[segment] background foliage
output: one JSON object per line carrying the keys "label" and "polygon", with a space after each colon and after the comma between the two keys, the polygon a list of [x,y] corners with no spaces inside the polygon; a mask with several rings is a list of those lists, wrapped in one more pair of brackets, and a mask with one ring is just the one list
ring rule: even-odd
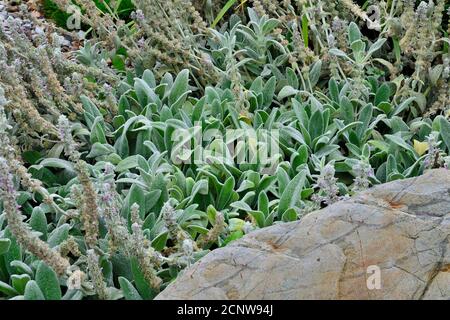
{"label": "background foliage", "polygon": [[[81,7],[84,36],[56,27],[51,21],[38,19],[25,4],[11,11],[0,27],[0,77],[0,279],[0,296],[10,299],[151,299],[181,272],[211,250],[222,247],[256,229],[294,220],[376,184],[416,176],[431,168],[447,167],[450,161],[449,35],[446,1],[314,1],[237,1],[228,6],[226,1],[145,0],[123,1],[43,1],[40,10],[60,27],[64,27],[67,7],[75,3]],[[274,174],[263,173],[261,164],[240,163],[212,157],[202,164],[174,162],[170,154],[179,146],[170,138],[175,130],[184,129],[186,141],[194,138],[196,123],[202,123],[201,130],[216,129],[223,133],[230,129],[278,130],[280,151],[274,160]],[[220,138],[202,142],[202,147],[211,150],[226,145]]]}

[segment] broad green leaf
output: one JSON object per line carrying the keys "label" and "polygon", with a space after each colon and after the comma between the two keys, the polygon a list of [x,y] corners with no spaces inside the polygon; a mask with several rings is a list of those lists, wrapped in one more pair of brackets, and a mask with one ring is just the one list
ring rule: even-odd
{"label": "broad green leaf", "polygon": [[401,103],[394,111],[392,115],[394,116],[399,114],[407,108],[408,108],[411,103],[417,99],[416,97],[410,97]]}
{"label": "broad green leaf", "polygon": [[217,202],[217,208],[218,210],[222,210],[227,204],[230,201],[234,187],[235,183],[234,179],[231,175],[225,182],[220,192]]}
{"label": "broad green leaf", "polygon": [[233,241],[237,240],[243,237],[244,235],[243,231],[242,230],[238,230],[233,232],[223,241],[222,247],[223,246],[225,246]]}
{"label": "broad green leaf", "polygon": [[266,107],[270,106],[272,103],[276,87],[276,77],[274,76],[267,81],[264,87],[263,94],[263,105]]}
{"label": "broad green leaf", "polygon": [[312,140],[313,140],[317,137],[318,137],[323,133],[324,127],[324,121],[322,113],[320,110],[317,110],[311,117],[309,124],[308,130]]}
{"label": "broad green leaf", "polygon": [[138,165],[138,158],[143,156],[139,155],[134,155],[132,156],[126,157],[126,158],[119,162],[120,163],[116,166],[115,171],[120,173],[130,169],[136,168]]}
{"label": "broad green leaf", "polygon": [[169,105],[172,106],[175,102],[180,103],[177,101],[180,97],[184,96],[187,91],[188,91],[189,71],[188,69],[183,69],[177,76],[170,91],[169,98]]}
{"label": "broad green leaf", "polygon": [[441,118],[440,123],[440,134],[443,140],[449,151],[450,151],[450,122],[444,118]]}
{"label": "broad green leaf", "polygon": [[8,252],[4,253],[3,256],[5,264],[5,267],[8,273],[11,274],[15,273],[15,271],[11,264],[14,260],[21,261],[22,259],[22,250],[16,239],[11,233],[10,229],[6,228],[4,233],[4,237],[9,239],[10,240],[10,244]]}
{"label": "broad green leaf", "polygon": [[45,241],[46,239],[47,241],[47,219],[45,214],[41,208],[36,206],[33,210],[29,223],[32,229],[41,233],[41,234],[40,238]]}
{"label": "broad green leaf", "polygon": [[376,42],[372,44],[367,52],[366,58],[367,56],[367,58],[371,56],[372,54],[380,49],[386,41],[386,39],[382,38],[381,38],[376,41]]}
{"label": "broad green leaf", "polygon": [[102,144],[106,144],[107,142],[105,133],[104,128],[103,118],[104,117],[100,116],[95,118],[91,131],[90,139],[90,143],[93,144],[97,142],[98,142]]}
{"label": "broad green leaf", "polygon": [[263,228],[265,225],[265,217],[264,213],[260,211],[256,211],[252,210],[253,211],[249,211],[249,214],[256,220],[258,227]]}
{"label": "broad green leaf", "polygon": [[25,300],[46,300],[44,295],[42,291],[35,280],[31,280],[29,281],[28,281],[25,288],[24,297]]}
{"label": "broad green leaf", "polygon": [[120,286],[120,288],[122,291],[126,300],[143,300],[143,299],[139,294],[135,287],[125,278],[123,277],[119,277],[118,279]]}
{"label": "broad green leaf", "polygon": [[322,62],[321,60],[317,60],[313,65],[309,74],[310,80],[310,84],[312,88],[314,88],[318,82],[321,74],[322,68]]}
{"label": "broad green leaf", "polygon": [[388,84],[387,83],[383,83],[377,90],[374,102],[375,106],[377,106],[382,102],[387,102],[389,99],[391,93],[390,92],[390,88]]}
{"label": "broad green leaf", "polygon": [[341,50],[340,50],[336,48],[331,48],[329,51],[330,54],[335,56],[344,58],[348,60],[351,60],[346,53]]}
{"label": "broad green leaf", "polygon": [[342,119],[346,125],[351,124],[354,120],[354,108],[352,102],[345,96],[344,95],[341,99],[340,108],[340,112]]}
{"label": "broad green leaf", "polygon": [[0,255],[7,253],[9,249],[11,244],[11,240],[6,238],[2,239],[0,239]]}
{"label": "broad green leaf", "polygon": [[58,278],[55,272],[48,266],[44,262],[40,262],[38,266],[36,271],[36,275],[35,279],[37,284],[42,291],[44,296],[46,300],[61,300],[61,289],[59,283]]}
{"label": "broad green leaf", "polygon": [[405,149],[412,152],[413,155],[415,155],[415,151],[413,147],[407,143],[400,137],[396,135],[385,135],[386,138],[392,142]]}
{"label": "broad green leaf", "polygon": [[301,197],[301,192],[305,184],[306,180],[306,171],[302,170],[291,180],[282,194],[278,207],[278,216],[281,218],[284,212],[289,209],[294,207]]}
{"label": "broad green leaf", "polygon": [[282,100],[290,96],[296,95],[299,91],[291,86],[286,86],[282,88],[278,94],[278,100]]}
{"label": "broad green leaf", "polygon": [[0,281],[0,292],[8,296],[12,296],[19,295],[19,292],[11,286],[4,282]]}
{"label": "broad green leaf", "polygon": [[20,294],[24,294],[25,290],[25,285],[26,287],[27,282],[31,280],[30,276],[26,274],[23,274],[19,275],[12,275],[11,277],[11,281],[12,285]]}
{"label": "broad green leaf", "polygon": [[166,245],[166,243],[168,239],[168,231],[165,231],[161,233],[156,237],[152,240],[151,245],[156,251],[160,251],[164,249]]}
{"label": "broad green leaf", "polygon": [[140,268],[139,264],[136,258],[132,257],[131,260],[131,268],[133,273],[134,279],[134,283],[138,291],[140,296],[146,300],[152,299],[154,297],[155,293],[145,279],[143,272]]}
{"label": "broad green leaf", "polygon": [[287,222],[289,222],[297,220],[297,214],[294,208],[290,208],[284,212],[282,216],[282,221]]}
{"label": "broad green leaf", "polygon": [[60,244],[65,240],[68,238],[69,232],[71,228],[72,227],[68,224],[62,224],[62,225],[56,228],[49,236],[47,241],[50,247],[54,247]]}
{"label": "broad green leaf", "polygon": [[269,200],[267,195],[266,192],[261,192],[258,197],[258,210],[262,212],[263,212],[266,217],[269,215]]}
{"label": "broad green leaf", "polygon": [[359,28],[357,24],[353,22],[349,23],[348,32],[349,43],[352,44],[352,43],[361,39],[361,34]]}
{"label": "broad green leaf", "polygon": [[27,264],[23,262],[18,260],[15,260],[10,263],[10,267],[13,268],[15,273],[27,274],[31,276],[32,277],[34,276],[34,272],[33,271]]}

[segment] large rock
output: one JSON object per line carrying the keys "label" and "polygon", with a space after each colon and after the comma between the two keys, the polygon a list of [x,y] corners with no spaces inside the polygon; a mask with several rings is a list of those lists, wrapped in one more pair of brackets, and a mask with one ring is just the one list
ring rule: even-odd
{"label": "large rock", "polygon": [[[252,233],[226,247],[214,250],[188,269],[174,282],[158,295],[157,299],[396,299],[450,299],[450,171],[442,169],[427,172],[419,177],[380,185],[351,198],[310,214],[300,221],[272,226]],[[377,266],[380,271],[381,289],[374,289]]]}

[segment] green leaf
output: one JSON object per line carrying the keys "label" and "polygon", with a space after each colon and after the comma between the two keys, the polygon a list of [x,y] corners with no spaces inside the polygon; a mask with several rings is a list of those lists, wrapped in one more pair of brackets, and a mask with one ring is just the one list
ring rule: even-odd
{"label": "green leaf", "polygon": [[234,179],[231,175],[225,182],[220,192],[217,202],[217,209],[219,210],[223,210],[230,200],[232,196],[234,187],[235,185],[235,181]]}
{"label": "green leaf", "polygon": [[[82,300],[83,296],[83,294],[81,290],[73,289],[71,290],[67,290],[63,297],[62,296],[62,300]],[[113,299],[112,295],[111,294],[109,297],[112,301]]]}
{"label": "green leaf", "polygon": [[239,210],[245,211],[247,212],[252,211],[251,207],[245,202],[241,200],[242,201],[237,201],[229,205],[232,207]]}
{"label": "green leaf", "polygon": [[313,65],[309,74],[311,88],[314,88],[318,82],[321,74],[322,66],[322,62],[321,60],[317,60]]}
{"label": "green leaf", "polygon": [[31,280],[29,281],[28,281],[25,288],[24,297],[25,300],[45,300],[45,297],[42,291],[35,280]]}
{"label": "green leaf", "polygon": [[331,48],[329,51],[330,54],[335,56],[344,58],[348,60],[351,60],[346,53],[339,49],[335,48]]}
{"label": "green leaf", "polygon": [[309,188],[302,190],[301,195],[301,199],[306,199],[314,193],[314,189],[312,188]]}
{"label": "green leaf", "polygon": [[266,217],[269,215],[269,200],[267,195],[266,192],[261,192],[258,197],[258,210],[262,212],[263,212]]}
{"label": "green leaf", "polygon": [[61,289],[59,283],[58,278],[55,272],[51,268],[41,261],[38,266],[36,271],[36,275],[35,279],[37,284],[41,289],[46,300],[61,300]]}
{"label": "green leaf", "polygon": [[0,239],[0,255],[4,254],[8,252],[11,244],[11,240],[6,238],[2,239]]}
{"label": "green leaf", "polygon": [[440,134],[443,140],[449,151],[450,151],[450,123],[446,119],[442,117],[440,121]]}
{"label": "green leaf", "polygon": [[287,85],[282,88],[278,94],[278,100],[281,100],[285,98],[290,96],[295,95],[299,92],[296,88],[295,90],[292,86]]}
{"label": "green leaf", "polygon": [[134,155],[132,156],[126,157],[126,158],[119,162],[115,169],[116,172],[123,172],[130,169],[135,168],[138,166],[138,157],[143,157],[140,155]]}
{"label": "green leaf", "polygon": [[39,152],[35,150],[32,150],[28,151],[22,152],[22,158],[27,162],[32,165],[37,163],[42,157],[42,154]]}
{"label": "green leaf", "polygon": [[1,292],[8,296],[14,296],[19,294],[16,289],[15,289],[6,283],[1,281],[0,282],[0,292]]}
{"label": "green leaf", "polygon": [[308,33],[309,23],[308,18],[306,14],[305,13],[302,17],[302,35],[304,43],[305,48],[307,48],[309,44],[309,40]]}
{"label": "green leaf", "polygon": [[327,156],[333,152],[339,149],[340,147],[339,145],[335,145],[331,144],[332,145],[326,145],[314,153],[315,156],[320,159]]}
{"label": "green leaf", "polygon": [[177,76],[170,91],[169,98],[169,105],[172,106],[176,101],[178,106],[182,104],[178,100],[182,96],[186,97],[185,94],[188,90],[189,73],[189,69],[183,69]]}
{"label": "green leaf", "polygon": [[154,190],[145,195],[145,206],[146,210],[150,210],[151,209],[155,206],[161,195],[162,191],[160,190]]}
{"label": "green leaf", "polygon": [[392,173],[396,173],[398,172],[397,167],[397,163],[395,158],[393,154],[389,154],[389,155],[387,159],[386,169],[386,173],[388,176]]}
{"label": "green leaf", "polygon": [[152,240],[151,245],[156,251],[162,251],[166,245],[167,240],[169,235],[168,231],[165,231],[161,233]]}
{"label": "green leaf", "polygon": [[239,230],[232,232],[224,241],[222,245],[223,246],[224,246],[228,244],[233,241],[237,240],[243,237],[244,234],[242,230]]}
{"label": "green leaf", "polygon": [[130,189],[126,197],[124,202],[126,205],[124,208],[124,215],[129,217],[129,221],[131,222],[131,218],[130,214],[132,205],[135,204],[139,205],[139,215],[141,219],[144,219],[146,210],[145,203],[146,203],[145,194],[142,188],[137,184],[133,184]]}
{"label": "green leaf", "polygon": [[222,19],[225,14],[233,5],[237,0],[228,0],[227,2],[222,8],[219,12],[218,14],[214,20],[211,26],[211,28],[215,28],[215,27],[220,20]]}
{"label": "green leaf", "polygon": [[333,77],[331,80],[330,78],[328,85],[329,93],[331,98],[334,102],[339,103],[340,100],[339,89],[336,81]]}
{"label": "green leaf", "polygon": [[68,238],[71,227],[70,225],[66,223],[67,224],[63,224],[57,228],[50,234],[47,243],[48,241],[49,246],[53,248],[54,247],[60,244]]}
{"label": "green leaf", "polygon": [[381,38],[376,41],[376,42],[371,45],[367,53],[366,57],[370,57],[372,54],[380,49],[386,41],[386,39],[382,38]]}
{"label": "green leaf", "polygon": [[111,145],[105,144],[101,144],[97,142],[92,145],[91,150],[87,156],[89,158],[95,158],[101,156],[108,155],[114,153],[115,153],[115,149]]}
{"label": "green leaf", "polygon": [[198,233],[201,234],[207,234],[209,230],[207,228],[197,225],[188,225],[186,228],[193,231]]}
{"label": "green leaf", "polygon": [[388,114],[392,111],[392,107],[391,103],[387,102],[382,102],[378,104],[377,108],[381,110],[386,114]]}
{"label": "green leaf", "polygon": [[273,100],[274,92],[275,94],[276,84],[276,77],[274,76],[272,76],[266,83],[264,87],[263,94],[263,103],[264,107],[267,107],[271,105]]}
{"label": "green leaf", "polygon": [[249,213],[252,217],[253,216],[257,223],[258,227],[263,228],[265,225],[265,216],[263,212],[259,211],[255,211],[251,210],[253,211],[249,211]]}
{"label": "green leaf", "polygon": [[341,117],[345,124],[347,125],[353,122],[354,120],[354,108],[352,102],[345,96],[341,97],[340,110]]}
{"label": "green leaf", "polygon": [[401,137],[394,135],[385,135],[386,138],[390,141],[405,149],[409,151],[414,155],[416,155],[416,153],[413,147],[404,141]]}
{"label": "green leaf", "polygon": [[30,276],[26,274],[22,274],[20,275],[12,275],[11,277],[11,281],[12,285],[20,294],[24,294],[27,282],[31,280]]}
{"label": "green leaf", "polygon": [[363,62],[366,45],[366,43],[361,40],[357,40],[351,44],[351,46],[353,53],[354,58],[356,62],[361,63]]}
{"label": "green leaf", "polygon": [[314,113],[311,117],[308,128],[312,141],[313,140],[317,137],[319,137],[323,132],[324,122],[322,113],[320,110],[316,110]]}
{"label": "green leaf", "polygon": [[95,118],[91,131],[90,139],[90,143],[93,144],[97,142],[101,143],[102,144],[106,144],[107,142],[104,129],[103,117],[101,116]]}
{"label": "green leaf", "polygon": [[16,239],[11,233],[9,227],[5,229],[4,237],[9,239],[11,243],[8,252],[4,253],[3,257],[5,262],[5,267],[9,274],[11,274],[15,273],[13,268],[11,265],[15,260],[20,261],[22,260],[22,250]]}
{"label": "green leaf", "polygon": [[18,272],[23,274],[27,274],[31,276],[32,278],[34,275],[33,270],[25,263],[21,261],[17,260],[15,260],[10,263],[10,267],[14,269],[15,269],[14,272]]}
{"label": "green leaf", "polygon": [[406,109],[411,103],[417,99],[416,97],[410,97],[401,103],[394,111],[392,115],[393,116],[397,115]]}
{"label": "green leaf", "polygon": [[263,23],[262,30],[264,34],[270,34],[280,23],[280,21],[274,18],[270,18],[272,19],[268,19],[264,24]]}
{"label": "green leaf", "polygon": [[136,258],[132,256],[131,261],[131,267],[134,279],[134,283],[141,297],[145,299],[146,300],[152,299],[154,297],[155,293],[149,285],[147,281],[146,281],[142,271],[139,266],[139,264]]}
{"label": "green leaf", "polygon": [[34,167],[41,167],[39,166],[46,167],[64,169],[74,174],[75,174],[74,168],[72,162],[61,159],[55,158],[46,158],[39,163],[39,165],[31,166]]}
{"label": "green leaf", "polygon": [[155,88],[156,86],[156,82],[155,77],[152,71],[148,69],[146,69],[143,74],[142,77],[142,78],[151,88]]}
{"label": "green leaf", "polygon": [[148,103],[157,101],[158,98],[154,91],[144,80],[137,78],[135,80],[134,87],[137,98],[141,107],[145,107]]}
{"label": "green leaf", "polygon": [[289,209],[294,207],[301,197],[301,192],[305,184],[306,180],[306,171],[302,170],[291,180],[285,189],[281,197],[278,207],[278,216],[281,218],[285,211]]}
{"label": "green leaf", "polygon": [[361,40],[361,34],[359,28],[356,23],[352,22],[349,24],[348,31],[349,43],[351,44],[356,41]]}
{"label": "green leaf", "polygon": [[282,221],[287,222],[289,222],[297,220],[297,214],[294,208],[290,208],[283,213],[282,217]]}
{"label": "green leaf", "polygon": [[392,39],[394,47],[394,53],[396,58],[396,62],[399,63],[401,62],[401,49],[400,47],[398,38],[394,36]]}
{"label": "green leaf", "polygon": [[116,69],[120,71],[125,71],[126,69],[124,59],[119,55],[114,55],[111,61],[113,65],[115,68]]}
{"label": "green leaf", "polygon": [[387,83],[383,83],[378,89],[376,94],[374,102],[375,106],[377,106],[382,102],[387,102],[389,99],[391,93],[390,92],[390,88],[388,84]]}
{"label": "green leaf", "polygon": [[143,299],[135,288],[127,279],[123,277],[119,277],[118,279],[120,286],[120,288],[122,291],[126,300],[143,300]]}
{"label": "green leaf", "polygon": [[47,241],[47,220],[46,216],[44,212],[41,208],[37,207],[36,206],[33,210],[29,223],[32,229],[41,233],[42,235],[40,236],[41,240]]}

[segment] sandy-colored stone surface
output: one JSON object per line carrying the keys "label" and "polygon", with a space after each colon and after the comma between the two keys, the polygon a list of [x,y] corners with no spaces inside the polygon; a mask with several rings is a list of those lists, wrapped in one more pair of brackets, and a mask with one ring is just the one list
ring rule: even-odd
{"label": "sandy-colored stone surface", "polygon": [[[300,221],[277,225],[254,232],[226,247],[211,252],[190,268],[159,295],[156,299],[450,299],[450,170],[439,169],[427,172],[419,177],[380,185],[354,197],[310,214]],[[367,281],[373,274],[366,269],[374,265],[380,268],[381,288],[369,290]]]}

